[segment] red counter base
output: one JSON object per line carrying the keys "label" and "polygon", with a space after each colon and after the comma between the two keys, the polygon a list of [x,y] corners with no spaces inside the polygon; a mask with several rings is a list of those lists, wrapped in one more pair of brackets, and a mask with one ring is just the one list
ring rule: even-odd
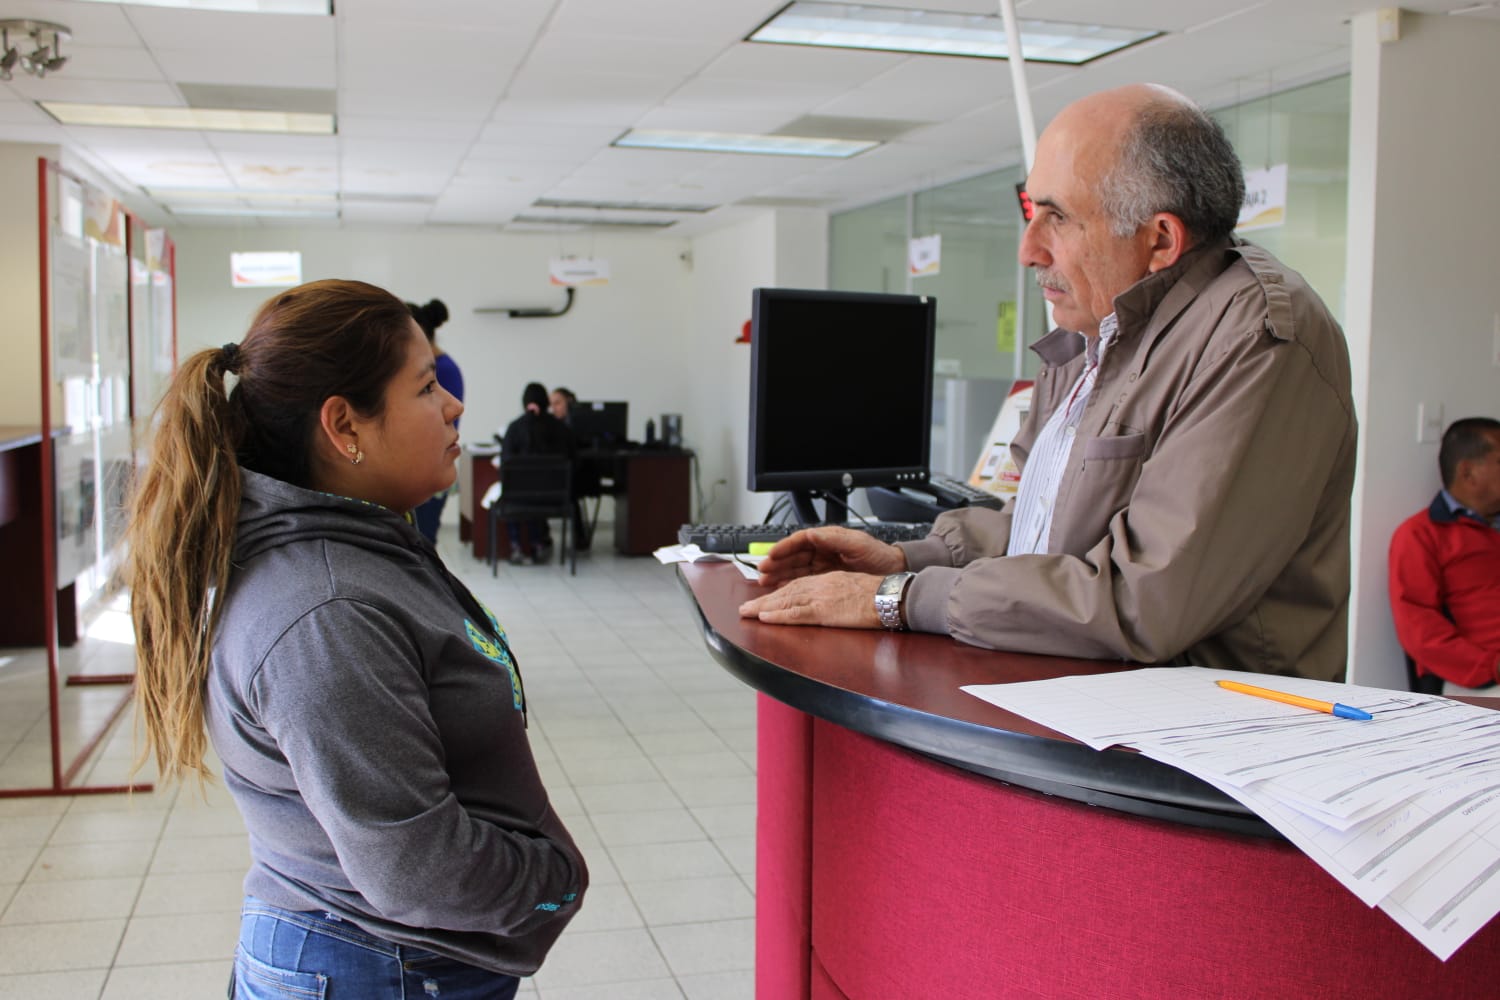
{"label": "red counter base", "polygon": [[1007,786],[813,718],[761,695],[759,713],[757,891],[757,1000],[1036,997],[1050,1000],[1167,997],[1324,998],[1495,997],[1500,960],[1500,921],[1492,922],[1444,964],[1381,913],[1364,905],[1293,846],[1278,840],[1247,837],[1130,816]]}

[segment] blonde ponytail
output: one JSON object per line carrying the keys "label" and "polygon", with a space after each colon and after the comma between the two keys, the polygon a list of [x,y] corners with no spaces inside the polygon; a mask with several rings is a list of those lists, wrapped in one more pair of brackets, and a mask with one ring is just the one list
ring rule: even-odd
{"label": "blonde ponytail", "polygon": [[235,346],[199,352],[180,366],[158,408],[148,462],[134,494],[128,534],[132,612],[136,635],[137,691],[146,740],[135,766],[153,756],[162,780],[178,780],[191,773],[202,778],[212,776],[205,764],[204,696],[217,614],[213,599],[226,585],[241,493],[241,479],[235,453],[242,432],[225,388],[226,370],[235,366]]}

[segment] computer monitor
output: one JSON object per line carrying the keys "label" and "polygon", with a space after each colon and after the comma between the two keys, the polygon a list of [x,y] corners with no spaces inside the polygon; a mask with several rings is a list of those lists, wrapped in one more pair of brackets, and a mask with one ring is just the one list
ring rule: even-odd
{"label": "computer monitor", "polygon": [[844,521],[848,492],[858,487],[916,485],[928,479],[932,411],[935,298],[922,296],[768,288],[753,290],[748,489],[759,492],[791,491],[798,518],[807,524],[818,520],[812,501],[817,494],[825,497],[823,521]]}
{"label": "computer monitor", "polygon": [[582,448],[613,449],[623,447],[628,439],[628,402],[581,401],[574,402],[569,411],[569,421],[577,443]]}

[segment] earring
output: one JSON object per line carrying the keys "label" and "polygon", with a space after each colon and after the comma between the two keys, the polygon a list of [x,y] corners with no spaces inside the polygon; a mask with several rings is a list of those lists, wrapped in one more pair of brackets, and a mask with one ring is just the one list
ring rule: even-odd
{"label": "earring", "polygon": [[352,464],[357,465],[361,463],[364,457],[362,450],[358,448],[357,444],[351,443],[346,446],[346,450],[350,453]]}

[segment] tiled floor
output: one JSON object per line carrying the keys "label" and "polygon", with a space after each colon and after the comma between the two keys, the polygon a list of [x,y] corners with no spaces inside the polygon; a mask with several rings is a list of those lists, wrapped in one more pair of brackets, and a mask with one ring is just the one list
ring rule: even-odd
{"label": "tiled floor", "polygon": [[[710,660],[674,571],[648,558],[616,557],[603,530],[598,550],[580,558],[577,577],[558,567],[501,567],[497,578],[459,548],[454,528],[444,525],[443,550],[448,563],[501,618],[520,660],[528,692],[533,747],[553,799],[588,856],[593,880],[583,908],[521,997],[547,1000],[714,1000],[753,996],[754,695]],[[202,795],[190,786],[136,794],[0,800],[0,1000],[197,1000],[223,996],[237,930],[240,883],[249,855],[237,811],[219,786]],[[0,649],[0,787],[48,783],[44,726],[19,692],[45,689],[23,681],[38,668],[35,654]],[[133,747],[129,712],[110,736],[85,780],[100,783],[124,781]],[[102,691],[73,713],[84,719],[115,695]]]}

